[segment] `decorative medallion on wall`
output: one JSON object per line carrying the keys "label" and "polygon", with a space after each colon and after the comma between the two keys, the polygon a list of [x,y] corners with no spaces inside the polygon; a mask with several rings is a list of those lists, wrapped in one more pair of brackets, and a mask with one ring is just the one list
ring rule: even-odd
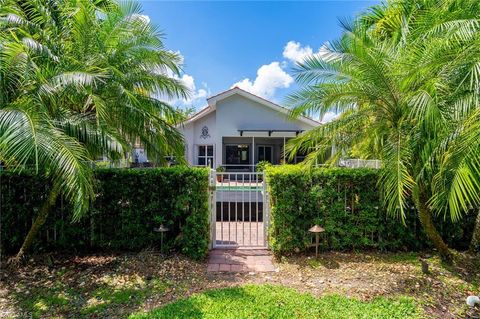
{"label": "decorative medallion on wall", "polygon": [[205,126],[201,129],[201,133],[200,138],[201,138],[205,139],[210,138],[209,131],[209,130],[207,126]]}

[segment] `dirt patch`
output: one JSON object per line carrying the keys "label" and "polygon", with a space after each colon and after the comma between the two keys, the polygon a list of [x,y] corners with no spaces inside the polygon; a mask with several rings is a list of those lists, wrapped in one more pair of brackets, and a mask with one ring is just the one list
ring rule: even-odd
{"label": "dirt patch", "polygon": [[402,295],[414,297],[425,311],[427,317],[448,318],[464,318],[466,313],[465,298],[470,294],[479,294],[478,288],[479,274],[471,275],[468,280],[457,272],[445,268],[437,257],[426,258],[431,273],[427,275],[422,272],[420,262],[416,254],[365,254],[343,253],[326,253],[317,258],[304,256],[300,257],[287,258],[279,263],[280,272],[276,275],[280,284],[311,292],[316,295],[329,294],[342,294],[364,300],[368,300],[380,296],[393,297]]}
{"label": "dirt patch", "polygon": [[209,289],[252,283],[262,283],[279,284],[310,292],[318,296],[325,294],[340,294],[365,300],[381,296],[393,297],[408,296],[415,298],[427,317],[444,318],[464,318],[468,316],[465,299],[469,294],[480,294],[478,287],[480,273],[468,269],[478,269],[473,261],[465,259],[456,267],[444,267],[436,256],[426,258],[430,271],[429,275],[423,274],[417,254],[381,254],[323,253],[317,260],[312,256],[296,256],[277,260],[275,264],[277,271],[272,273],[255,273],[231,274],[207,272],[206,262],[195,262],[180,256],[165,256],[153,251],[145,251],[137,254],[108,254],[79,256],[55,255],[50,258],[39,256],[28,265],[14,271],[5,271],[0,282],[0,318],[123,318],[134,312],[147,311],[191,294]]}

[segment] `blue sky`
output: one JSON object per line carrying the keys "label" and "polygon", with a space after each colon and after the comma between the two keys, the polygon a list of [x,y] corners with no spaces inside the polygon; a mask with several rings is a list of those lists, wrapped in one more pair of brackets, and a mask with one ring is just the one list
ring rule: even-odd
{"label": "blue sky", "polygon": [[149,16],[151,22],[159,26],[166,34],[165,43],[168,49],[180,52],[184,58],[184,80],[194,91],[193,99],[181,102],[199,108],[206,105],[206,96],[218,93],[236,84],[243,88],[281,104],[287,94],[296,88],[290,73],[294,61],[300,59],[308,53],[317,52],[324,42],[337,38],[342,33],[338,22],[339,18],[353,17],[380,1],[356,1],[276,2],[270,1],[260,2],[246,1],[242,2],[222,1],[205,2],[201,1],[141,1],[144,9],[144,14]]}

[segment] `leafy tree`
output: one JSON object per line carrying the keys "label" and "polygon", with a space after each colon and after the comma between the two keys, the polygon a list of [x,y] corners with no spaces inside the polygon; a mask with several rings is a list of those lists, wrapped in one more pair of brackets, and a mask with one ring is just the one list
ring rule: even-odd
{"label": "leafy tree", "polygon": [[90,161],[100,155],[107,155],[112,159],[118,159],[131,150],[136,141],[140,141],[154,161],[162,164],[168,154],[183,158],[183,139],[174,126],[182,118],[175,109],[159,99],[184,98],[189,92],[178,79],[180,56],[164,48],[161,33],[142,15],[139,3],[84,0],[24,0],[0,0],[0,160],[11,170],[30,168],[48,177],[53,185],[17,256],[17,261],[23,257],[47,217],[50,208],[61,193],[73,204],[73,217],[76,221],[85,212],[93,198],[93,180]]}
{"label": "leafy tree", "polygon": [[186,106],[184,107],[177,107],[176,110],[180,115],[182,119],[182,121],[186,120],[191,117],[196,113],[196,108],[193,106]]}
{"label": "leafy tree", "polygon": [[425,232],[443,257],[448,260],[453,256],[432,222],[432,214],[449,214],[455,221],[471,207],[480,204],[479,94],[480,90],[480,2],[473,0],[400,0],[381,4],[352,22],[343,22],[344,32],[341,39],[328,45],[325,55],[309,57],[295,68],[296,79],[304,86],[289,97],[294,117],[308,111],[322,114],[332,110],[343,113],[338,119],[300,136],[287,145],[292,156],[299,151],[312,151],[305,162],[312,165],[325,154],[325,150],[335,145],[337,152],[329,160],[332,164],[343,154],[354,151],[362,156],[380,158],[383,163],[380,184],[388,213],[404,220],[410,205],[414,204]]}

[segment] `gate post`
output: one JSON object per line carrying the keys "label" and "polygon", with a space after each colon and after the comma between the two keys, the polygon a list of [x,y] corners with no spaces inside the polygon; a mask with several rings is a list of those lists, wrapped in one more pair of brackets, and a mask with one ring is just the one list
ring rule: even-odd
{"label": "gate post", "polygon": [[264,245],[268,250],[269,248],[269,233],[270,211],[270,200],[268,192],[268,187],[267,183],[266,174],[264,170],[262,179],[263,181],[263,202],[264,200],[263,207],[264,231]]}
{"label": "gate post", "polygon": [[209,205],[208,205],[210,216],[210,235],[209,248],[210,250],[214,248],[214,244],[216,239],[215,237],[216,211],[216,190],[215,192],[216,185],[216,172],[213,168],[210,172],[209,177],[209,185],[208,189],[209,195]]}

